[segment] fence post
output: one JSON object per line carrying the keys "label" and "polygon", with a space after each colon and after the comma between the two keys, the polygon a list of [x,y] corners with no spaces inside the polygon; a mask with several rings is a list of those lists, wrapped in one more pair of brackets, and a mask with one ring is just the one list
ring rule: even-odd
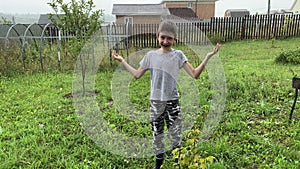
{"label": "fence post", "polygon": [[242,23],[241,36],[241,40],[245,39],[246,23],[246,20],[245,15],[242,19]]}
{"label": "fence post", "polygon": [[58,47],[57,45],[58,57],[58,67],[61,71],[61,63],[60,65],[61,61],[61,48],[60,50],[61,46],[61,29],[59,28],[57,28],[58,30],[57,29],[58,33],[58,38],[57,43]]}

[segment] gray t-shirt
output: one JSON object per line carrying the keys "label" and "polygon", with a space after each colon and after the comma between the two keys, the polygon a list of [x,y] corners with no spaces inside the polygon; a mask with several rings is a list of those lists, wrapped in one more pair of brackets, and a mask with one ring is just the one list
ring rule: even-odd
{"label": "gray t-shirt", "polygon": [[176,87],[178,78],[179,70],[187,60],[187,58],[181,50],[173,50],[167,53],[161,53],[157,50],[151,51],[146,54],[140,63],[141,68],[145,69],[150,70],[151,84],[150,100],[156,100],[165,101],[174,100],[178,99],[179,95]]}

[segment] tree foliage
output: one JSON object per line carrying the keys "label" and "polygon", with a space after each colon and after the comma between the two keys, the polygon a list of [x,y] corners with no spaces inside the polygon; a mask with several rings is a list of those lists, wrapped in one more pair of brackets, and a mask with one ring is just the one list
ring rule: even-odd
{"label": "tree foliage", "polygon": [[[75,69],[80,70],[81,77],[80,79],[82,94],[84,96],[86,91],[85,90],[86,82],[85,77],[86,79],[86,71],[88,66],[89,60],[91,60],[88,50],[93,50],[93,46],[88,46],[91,47],[87,49],[83,49],[84,45],[91,39],[93,34],[99,30],[102,22],[101,17],[103,14],[103,10],[92,10],[95,6],[92,0],[72,0],[68,3],[66,3],[62,0],[52,0],[52,2],[48,3],[52,8],[55,12],[56,15],[50,14],[50,18],[55,25],[60,29],[65,30],[73,38],[70,38],[66,45],[66,47],[69,51],[73,58],[75,58],[78,56],[79,61],[76,62]],[[92,65],[96,65],[98,63],[92,63]],[[92,59],[93,61],[96,59]]]}
{"label": "tree foliage", "polygon": [[7,17],[2,16],[0,22],[0,24],[12,24],[12,22],[6,18]]}
{"label": "tree foliage", "polygon": [[300,64],[300,48],[298,48],[294,50],[288,50],[282,51],[279,55],[275,57],[275,61],[276,63],[291,64]]}
{"label": "tree foliage", "polygon": [[89,40],[94,33],[99,30],[103,21],[101,18],[103,15],[103,10],[94,10],[95,6],[93,0],[72,0],[67,3],[62,0],[53,0],[48,3],[51,7],[54,10],[55,14],[49,14],[51,21],[60,29],[67,31],[72,37],[69,42],[70,42],[69,48],[71,53],[72,53],[73,57],[76,57],[87,40]]}
{"label": "tree foliage", "polygon": [[50,17],[53,23],[54,23],[60,28],[67,29],[69,34],[76,35],[77,39],[82,39],[83,37],[90,36],[96,31],[99,29],[102,22],[101,17],[103,15],[103,11],[101,10],[92,10],[95,6],[93,2],[93,0],[81,0],[77,1],[75,0],[71,0],[71,2],[67,3],[66,3],[62,0],[51,0],[53,1],[48,3],[52,8],[55,12],[55,15],[51,14],[50,13]]}

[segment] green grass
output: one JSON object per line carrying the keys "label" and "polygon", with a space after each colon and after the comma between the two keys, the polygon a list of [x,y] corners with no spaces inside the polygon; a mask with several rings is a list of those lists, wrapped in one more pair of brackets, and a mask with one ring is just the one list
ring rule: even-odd
{"label": "green grass", "polygon": [[[240,41],[223,44],[219,54],[225,70],[227,92],[226,107],[221,121],[209,140],[196,146],[201,157],[215,156],[216,160],[209,166],[212,168],[300,168],[300,163],[300,101],[296,105],[293,121],[289,124],[289,115],[294,95],[294,90],[291,86],[293,73],[300,75],[300,65],[281,65],[274,62],[275,56],[284,50],[294,49],[299,46],[299,38],[271,41]],[[105,169],[116,168],[151,168],[154,164],[154,158],[140,159],[127,158],[115,155],[98,146],[85,132],[75,112],[71,98],[64,97],[72,91],[73,72],[60,72],[53,71],[41,73],[2,73],[0,81],[0,111],[1,115],[0,124],[0,168],[8,169],[17,168],[101,168]],[[110,122],[113,129],[131,136],[151,137],[151,130],[149,124],[129,121],[120,114],[113,101],[110,89],[110,83],[113,76],[113,70],[103,71],[98,72],[95,89],[99,94],[96,99],[105,119]],[[142,90],[148,86],[148,74],[140,80],[130,82],[130,99],[136,109],[143,111],[148,110],[148,89]],[[208,110],[211,93],[207,74],[205,71],[198,81],[202,109],[197,118],[194,128],[201,128],[203,121]],[[172,168],[172,164],[168,158],[165,163],[165,168]],[[183,51],[188,50],[181,46]]]}

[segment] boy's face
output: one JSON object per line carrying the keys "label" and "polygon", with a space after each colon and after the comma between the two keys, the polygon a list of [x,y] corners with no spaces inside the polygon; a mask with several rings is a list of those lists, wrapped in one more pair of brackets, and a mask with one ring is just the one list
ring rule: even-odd
{"label": "boy's face", "polygon": [[160,46],[167,48],[172,47],[173,44],[175,40],[175,36],[171,33],[167,32],[160,32],[157,38],[158,38],[158,39]]}

